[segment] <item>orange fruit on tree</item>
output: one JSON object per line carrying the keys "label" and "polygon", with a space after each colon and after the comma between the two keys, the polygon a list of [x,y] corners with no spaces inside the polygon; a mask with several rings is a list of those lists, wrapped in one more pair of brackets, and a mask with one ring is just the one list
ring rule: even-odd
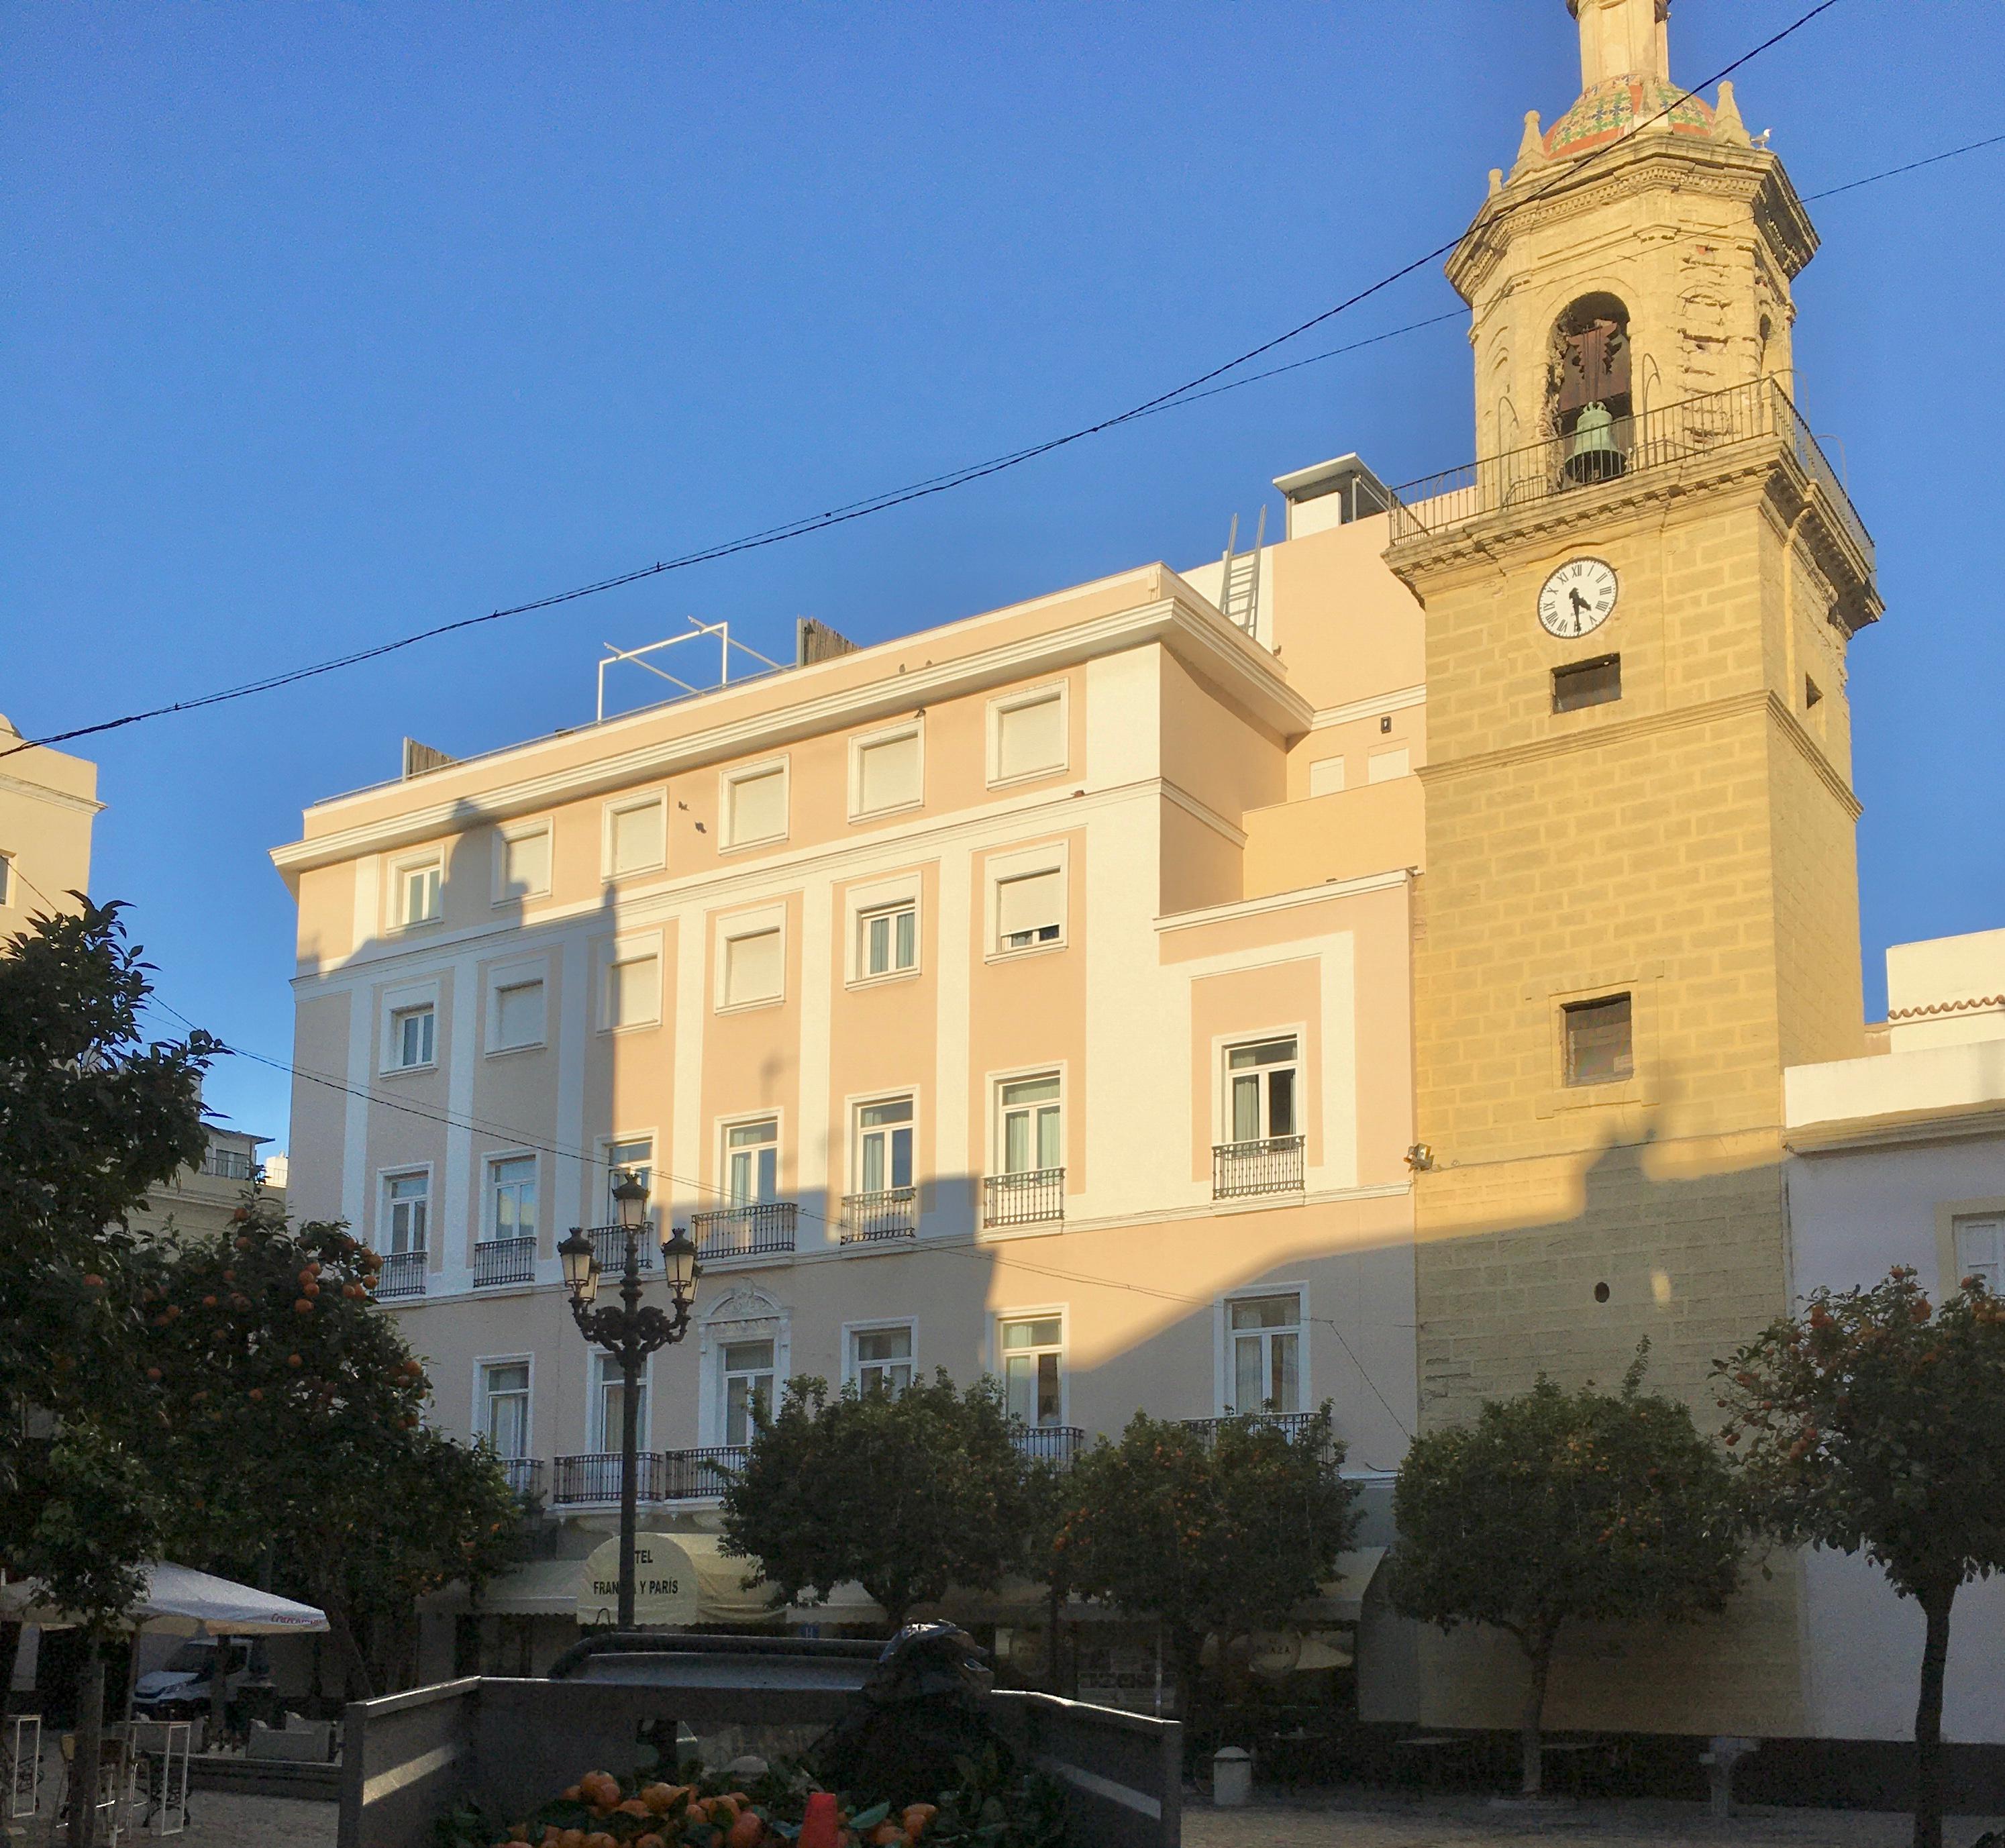
{"label": "orange fruit on tree", "polygon": [[296,1300],[293,1307],[296,1312],[302,1315],[311,1314],[313,1309],[313,1302],[308,1298],[303,1296]]}
{"label": "orange fruit on tree", "polygon": [[637,1797],[627,1798],[613,1806],[615,1813],[644,1819],[649,1818],[652,1813],[645,1803]]}
{"label": "orange fruit on tree", "polygon": [[725,1836],[725,1848],[760,1848],[767,1833],[765,1822],[755,1811],[747,1809],[738,1815]]}
{"label": "orange fruit on tree", "polygon": [[901,1825],[887,1820],[873,1827],[868,1839],[873,1848],[908,1848],[909,1838]]}

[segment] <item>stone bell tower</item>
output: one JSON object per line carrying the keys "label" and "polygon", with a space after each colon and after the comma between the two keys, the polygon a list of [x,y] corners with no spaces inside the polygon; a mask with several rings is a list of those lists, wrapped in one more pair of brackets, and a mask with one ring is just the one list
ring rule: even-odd
{"label": "stone bell tower", "polygon": [[[1477,461],[1399,497],[1387,560],[1424,605],[1427,660],[1427,868],[1417,893],[1417,1335],[1423,1421],[1439,1427],[1547,1372],[1564,1385],[1616,1380],[1645,1335],[1652,1386],[1688,1395],[1706,1418],[1708,1364],[1786,1308],[1789,1292],[1781,1140],[1782,1067],[1860,1049],[1860,980],[1847,678],[1850,639],[1880,613],[1870,539],[1797,410],[1790,288],[1817,241],[1779,156],[1750,139],[1727,86],[1708,104],[1670,79],[1669,0],[1568,0],[1580,37],[1582,92],[1549,128],[1533,114],[1447,267],[1472,312]],[[1578,1639],[1553,1684],[1552,1725],[1679,1733],[1788,1734],[1802,1719],[1794,1595],[1784,1573],[1721,1621],[1656,1639]],[[1463,1634],[1427,1646],[1424,1718],[1432,1724],[1513,1724],[1522,1675],[1511,1648]]]}

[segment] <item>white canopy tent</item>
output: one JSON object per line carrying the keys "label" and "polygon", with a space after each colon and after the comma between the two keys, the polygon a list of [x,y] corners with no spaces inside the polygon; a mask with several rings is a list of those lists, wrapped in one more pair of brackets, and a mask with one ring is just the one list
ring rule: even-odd
{"label": "white canopy tent", "polygon": [[[325,1613],[318,1608],[179,1565],[162,1562],[146,1568],[147,1590],[130,1618],[132,1627],[158,1635],[191,1636],[251,1636],[325,1632],[330,1628]],[[0,1584],[0,1615],[47,1628],[74,1627],[74,1616],[43,1601],[42,1587],[34,1580]]]}

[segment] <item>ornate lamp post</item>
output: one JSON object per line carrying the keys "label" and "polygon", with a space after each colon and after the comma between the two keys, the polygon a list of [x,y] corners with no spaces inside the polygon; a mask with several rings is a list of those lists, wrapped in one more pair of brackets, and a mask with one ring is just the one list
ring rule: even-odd
{"label": "ornate lamp post", "polygon": [[613,1192],[625,1240],[619,1306],[595,1307],[601,1269],[591,1235],[575,1228],[558,1248],[574,1320],[589,1344],[602,1348],[618,1359],[623,1381],[620,1531],[620,1543],[617,1623],[623,1631],[634,1625],[635,1594],[634,1548],[637,1520],[638,1417],[641,1373],[647,1358],[658,1348],[679,1341],[686,1333],[693,1301],[696,1249],[681,1227],[674,1228],[662,1241],[662,1257],[672,1305],[668,1312],[641,1302],[641,1232],[645,1221],[648,1188],[631,1171],[623,1171]]}

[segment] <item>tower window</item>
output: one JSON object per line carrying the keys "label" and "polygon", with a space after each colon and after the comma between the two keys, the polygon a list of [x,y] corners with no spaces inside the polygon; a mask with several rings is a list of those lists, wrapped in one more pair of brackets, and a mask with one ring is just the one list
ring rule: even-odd
{"label": "tower window", "polygon": [[1554,328],[1549,363],[1547,428],[1561,444],[1561,473],[1567,486],[1608,480],[1624,473],[1632,438],[1631,348],[1627,307],[1613,296],[1599,294],[1583,297],[1567,310]]}
{"label": "tower window", "polygon": [[1807,711],[1818,705],[1824,697],[1821,690],[1814,679],[1806,676],[1805,685],[1805,708]]}
{"label": "tower window", "polygon": [[1630,1079],[1634,1071],[1631,996],[1626,993],[1567,1005],[1563,1010],[1565,1082],[1570,1086],[1617,1083]]}
{"label": "tower window", "polygon": [[1553,671],[1553,711],[1562,713],[1617,701],[1621,697],[1621,656],[1611,655],[1557,668]]}

